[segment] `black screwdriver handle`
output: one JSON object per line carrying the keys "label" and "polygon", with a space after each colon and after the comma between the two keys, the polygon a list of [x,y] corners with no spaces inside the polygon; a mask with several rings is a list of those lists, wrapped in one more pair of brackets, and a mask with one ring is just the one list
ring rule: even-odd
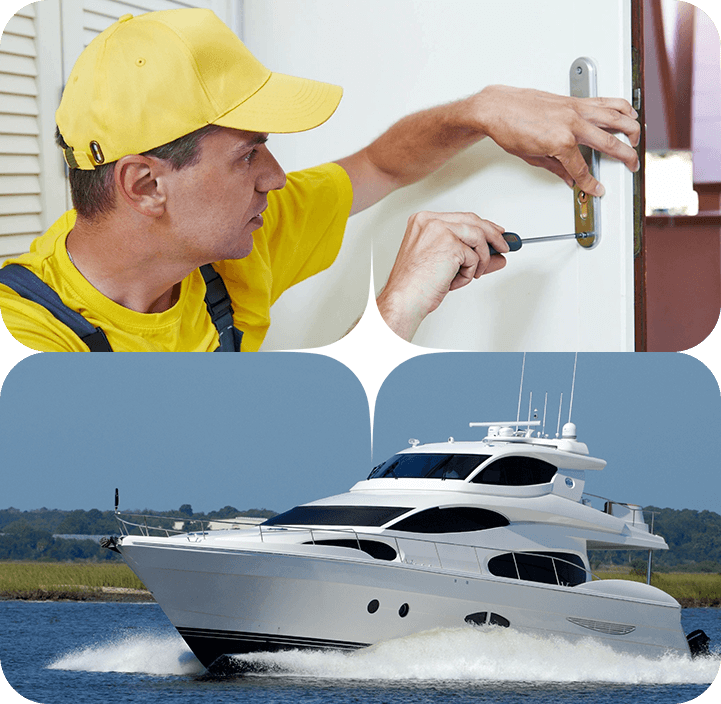
{"label": "black screwdriver handle", "polygon": [[[508,244],[510,249],[509,251],[514,252],[520,250],[522,246],[522,241],[518,234],[509,232],[503,233],[503,237]],[[489,250],[491,255],[497,254],[499,253],[493,246],[489,244]]]}

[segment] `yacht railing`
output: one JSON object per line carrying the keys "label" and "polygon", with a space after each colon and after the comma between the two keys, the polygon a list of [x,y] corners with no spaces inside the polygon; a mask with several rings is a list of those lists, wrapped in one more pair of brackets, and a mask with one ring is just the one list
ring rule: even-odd
{"label": "yacht railing", "polygon": [[[584,492],[582,499],[590,497],[604,502],[602,512],[619,518],[626,519],[630,516],[631,520],[630,525],[640,525],[648,527],[644,517],[643,508],[637,505],[623,502],[614,501],[604,497]],[[614,511],[615,506],[622,507],[618,510]],[[585,500],[584,503],[590,503]]]}
{"label": "yacht railing", "polygon": [[[586,582],[600,579],[594,573],[582,566],[568,560],[535,551],[521,551],[507,550],[499,547],[464,545],[418,538],[359,531],[351,528],[304,527],[275,525],[265,527],[261,524],[242,523],[235,519],[196,519],[140,514],[115,513],[122,535],[132,535],[169,537],[181,535],[206,536],[218,529],[211,530],[210,524],[227,524],[228,529],[257,529],[261,542],[273,544],[275,537],[286,536],[289,532],[300,535],[307,535],[311,545],[321,545],[328,539],[348,539],[355,543],[359,551],[363,552],[363,541],[369,541],[385,544],[394,549],[399,563],[448,570],[453,570],[473,574],[493,574],[482,566],[483,553],[491,551],[496,554],[512,555],[515,573],[512,577],[521,581],[538,581],[522,579],[518,556],[538,556],[552,561],[556,586],[571,586],[560,578],[559,566],[564,564],[585,574]],[[162,521],[171,523],[172,527],[154,525]]]}
{"label": "yacht railing", "polygon": [[[227,529],[236,530],[257,527],[257,523],[242,521],[242,517],[234,519],[196,519],[185,517],[163,516],[148,514],[133,514],[116,512],[115,517],[120,527],[121,535],[163,536],[168,537],[190,533],[198,533],[204,536],[210,531],[215,524],[224,524]],[[170,523],[172,527],[153,524],[162,522]]]}
{"label": "yacht railing", "polygon": [[[654,530],[655,515],[659,512],[653,511],[647,511],[645,514],[642,507],[632,504],[617,502],[596,495],[583,493],[582,500],[584,504],[590,504],[590,500],[585,498],[586,496],[601,500],[604,502],[603,512],[622,519],[629,523],[627,519],[630,513],[631,519],[630,524],[634,526],[640,526],[644,529],[651,535],[655,535]],[[653,550],[649,548],[648,555],[646,581],[647,584],[651,584]],[[646,521],[646,514],[650,513],[651,519],[650,527]],[[614,510],[614,506],[619,506],[623,508],[617,512]]]}

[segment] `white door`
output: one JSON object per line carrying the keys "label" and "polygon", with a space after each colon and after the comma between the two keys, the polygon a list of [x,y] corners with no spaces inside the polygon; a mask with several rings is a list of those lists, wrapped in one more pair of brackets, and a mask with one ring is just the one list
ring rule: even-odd
{"label": "white door", "polygon": [[[286,170],[339,158],[366,145],[393,122],[412,111],[460,98],[497,83],[569,94],[569,71],[576,58],[591,57],[598,68],[598,95],[632,98],[631,0],[445,0],[441,2],[413,0],[245,0],[243,41],[271,69],[337,83],[346,89],[340,108],[326,125],[307,134],[272,138],[271,147]],[[608,192],[602,200],[600,239],[597,247],[585,250],[573,241],[531,245],[509,255],[506,269],[449,295],[440,308],[424,321],[413,342],[427,347],[489,351],[520,350],[570,350],[621,351],[634,349],[633,177],[622,165],[602,157],[599,175]],[[274,325],[287,334],[295,326],[296,346],[312,343],[311,333],[298,323],[298,310],[309,310],[326,299],[329,289],[347,297],[347,320],[337,321],[337,332],[363,309],[367,294],[365,260],[358,242],[373,242],[373,271],[377,292],[385,283],[410,215],[420,210],[473,211],[526,238],[574,232],[573,193],[560,179],[508,155],[486,139],[451,162],[437,176],[399,192],[351,220],[340,265],[302,289],[288,292],[274,308]],[[272,328],[265,347],[288,346],[275,340]]]}

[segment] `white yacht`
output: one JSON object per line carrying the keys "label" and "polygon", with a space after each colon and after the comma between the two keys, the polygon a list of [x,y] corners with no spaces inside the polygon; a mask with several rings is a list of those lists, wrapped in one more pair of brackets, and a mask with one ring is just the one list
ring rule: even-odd
{"label": "white yacht", "polygon": [[487,426],[487,436],[480,441],[421,444],[416,442],[373,469],[368,478],[357,483],[346,493],[299,506],[255,526],[234,525],[228,530],[153,531],[148,521],[118,514],[123,536],[105,540],[105,546],[117,550],[154,596],[161,608],[204,666],[228,662],[233,654],[300,648],[350,650],[434,628],[505,628],[575,641],[592,637],[619,651],[650,657],[703,652],[709,641],[701,631],[686,637],[680,625],[681,605],[668,594],[648,584],[624,580],[597,580],[590,572],[588,549],[667,550],[665,539],[651,533],[639,506],[602,500],[584,494],[586,473],[602,470],[606,462],[590,456],[570,421],[554,439],[532,429],[539,421],[471,424]]}

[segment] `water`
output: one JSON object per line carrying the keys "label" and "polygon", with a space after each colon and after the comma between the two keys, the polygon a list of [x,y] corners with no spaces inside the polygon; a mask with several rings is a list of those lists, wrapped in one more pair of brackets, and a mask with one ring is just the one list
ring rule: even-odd
{"label": "water", "polygon": [[45,704],[75,704],[104,702],[221,704],[231,702],[290,704],[342,703],[397,704],[411,700],[420,704],[503,702],[509,704],[558,704],[582,702],[609,704],[632,701],[639,704],[687,702],[704,693],[720,669],[721,609],[688,609],[683,612],[684,630],[705,629],[717,651],[711,659],[666,658],[655,660],[622,656],[592,641],[572,646],[560,640],[527,636],[508,629],[443,629],[397,640],[353,653],[286,652],[253,657],[266,665],[266,673],[228,679],[210,679],[156,604],[51,602],[47,603],[0,602],[0,660],[7,681],[25,698]]}

